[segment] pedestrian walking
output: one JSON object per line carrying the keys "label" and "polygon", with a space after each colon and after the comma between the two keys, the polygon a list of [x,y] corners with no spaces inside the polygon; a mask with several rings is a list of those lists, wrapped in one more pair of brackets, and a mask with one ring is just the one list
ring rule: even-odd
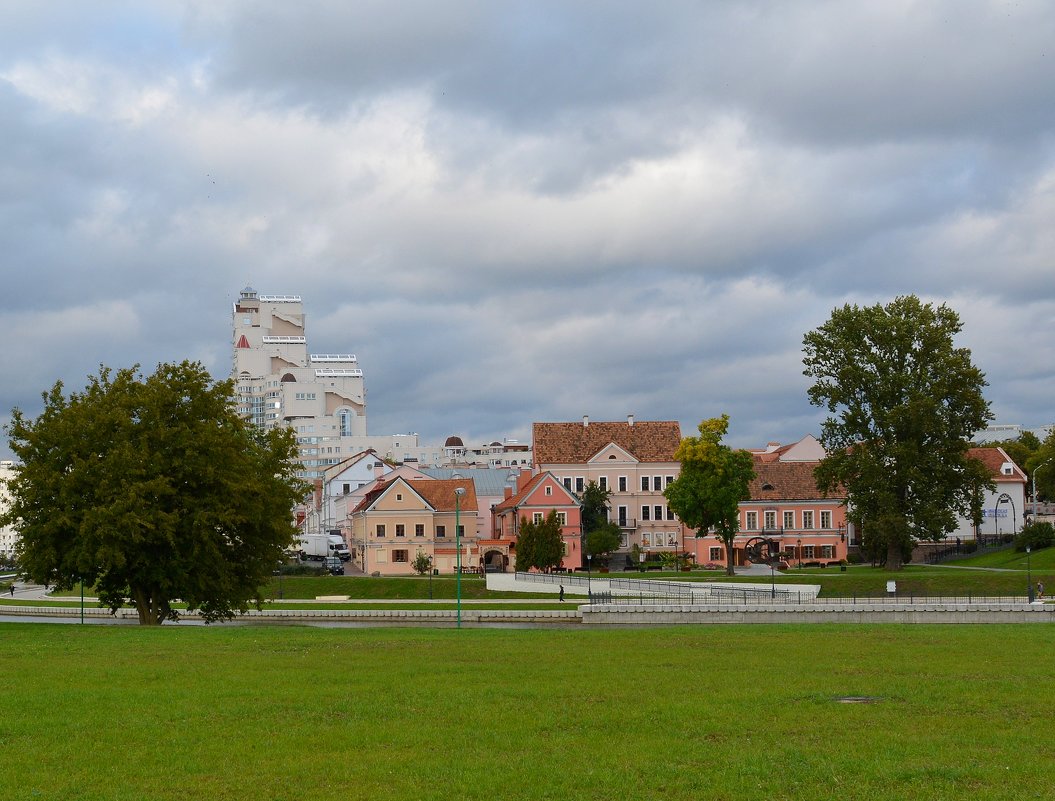
{"label": "pedestrian walking", "polygon": [[1044,586],[1042,582],[1038,581],[1036,587],[1037,585],[1037,600],[1043,600]]}
{"label": "pedestrian walking", "polygon": [[14,596],[15,586],[13,582],[12,582],[9,588],[10,596],[12,597]]}
{"label": "pedestrian walking", "polygon": [[565,599],[564,594],[564,589],[563,584],[559,585],[559,601],[563,603]]}

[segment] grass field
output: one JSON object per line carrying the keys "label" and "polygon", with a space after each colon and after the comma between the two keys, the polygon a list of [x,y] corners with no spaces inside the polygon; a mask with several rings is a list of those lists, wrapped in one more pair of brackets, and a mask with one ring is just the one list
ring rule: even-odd
{"label": "grass field", "polygon": [[[1050,799],[1055,782],[1051,714],[1055,685],[1050,668],[1055,631],[1051,626],[693,627],[621,631],[334,629],[296,627],[142,628],[9,624],[0,626],[0,678],[6,699],[0,721],[0,797],[15,799],[579,799]],[[840,696],[878,696],[872,704],[839,704]]]}

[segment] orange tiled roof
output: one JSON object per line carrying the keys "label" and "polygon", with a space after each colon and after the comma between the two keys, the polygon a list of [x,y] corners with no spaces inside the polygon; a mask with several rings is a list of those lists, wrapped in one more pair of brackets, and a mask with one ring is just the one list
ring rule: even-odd
{"label": "orange tiled roof", "polygon": [[627,422],[591,422],[585,426],[581,423],[534,423],[532,440],[535,464],[581,464],[586,462],[610,443],[614,443],[642,462],[672,462],[682,439],[680,425],[677,421],[637,421],[632,425]]}
{"label": "orange tiled roof", "polygon": [[840,500],[846,498],[846,491],[841,487],[828,494],[824,494],[818,489],[814,475],[818,462],[791,462],[769,461],[765,459],[763,454],[753,454],[756,476],[749,485],[750,501],[778,501],[813,500],[822,498]]}
{"label": "orange tiled roof", "polygon": [[437,511],[451,512],[455,511],[455,488],[462,487],[466,491],[461,497],[460,509],[475,512],[478,504],[474,483],[471,479],[440,479],[410,482],[401,477],[379,483],[376,487],[368,492],[354,510],[352,514],[368,509],[384,491],[397,481],[401,481],[412,491],[417,493]]}
{"label": "orange tiled roof", "polygon": [[[1026,475],[1001,447],[980,447],[968,449],[968,457],[980,461],[985,465],[994,481],[1001,482],[1026,482]],[[1008,462],[1013,465],[1013,474],[1009,476],[1002,474],[1001,469],[1002,465]]]}
{"label": "orange tiled roof", "polygon": [[[523,487],[520,491],[496,504],[494,510],[499,512],[518,507],[530,493],[534,491],[548,476],[552,477],[552,473],[547,471],[533,476]],[[553,482],[560,492],[564,494],[567,500],[574,500],[572,493],[559,481],[554,477]],[[555,498],[551,501],[554,505],[558,505]]]}

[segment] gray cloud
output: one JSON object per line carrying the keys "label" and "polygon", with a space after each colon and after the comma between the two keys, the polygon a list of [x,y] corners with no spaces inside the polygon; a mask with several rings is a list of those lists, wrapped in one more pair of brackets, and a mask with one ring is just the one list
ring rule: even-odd
{"label": "gray cloud", "polygon": [[729,410],[737,445],[795,438],[817,427],[799,364],[801,337],[843,302],[874,303],[911,291],[958,308],[998,414],[1027,425],[1051,422],[1055,152],[1055,85],[1049,80],[1055,13],[1047,4],[875,3],[667,3],[657,10],[622,2],[456,3],[221,2],[115,3],[8,4],[0,16],[0,244],[5,255],[0,317],[15,344],[0,359],[12,381],[0,386],[0,411],[35,408],[40,392],[60,377],[78,388],[96,367],[198,357],[221,378],[229,365],[230,302],[242,286],[304,295],[313,350],[356,350],[367,374],[371,432],[418,430],[424,439],[526,437],[533,419],[678,418],[688,433],[701,418]]}

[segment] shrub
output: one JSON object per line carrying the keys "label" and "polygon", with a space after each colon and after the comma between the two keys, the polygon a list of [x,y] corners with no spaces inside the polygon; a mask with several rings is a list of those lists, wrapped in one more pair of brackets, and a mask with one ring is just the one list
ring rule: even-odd
{"label": "shrub", "polygon": [[967,554],[977,552],[978,545],[977,540],[965,540],[960,545],[960,551]]}
{"label": "shrub", "polygon": [[277,572],[284,576],[321,576],[327,574],[327,570],[323,563],[310,564],[290,563],[279,565]]}
{"label": "shrub", "polygon": [[1027,546],[1034,550],[1055,546],[1055,526],[1047,522],[1032,522],[1022,528],[1015,540],[1015,551],[1024,552]]}
{"label": "shrub", "polygon": [[863,563],[863,558],[860,552],[856,551],[848,552],[846,561],[850,564],[854,564],[855,565]]}

